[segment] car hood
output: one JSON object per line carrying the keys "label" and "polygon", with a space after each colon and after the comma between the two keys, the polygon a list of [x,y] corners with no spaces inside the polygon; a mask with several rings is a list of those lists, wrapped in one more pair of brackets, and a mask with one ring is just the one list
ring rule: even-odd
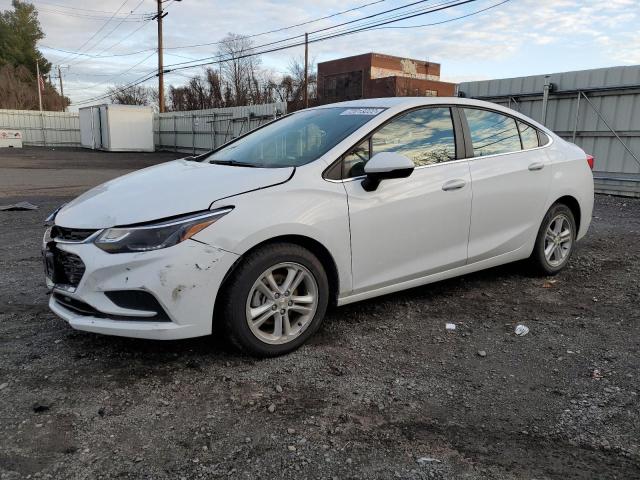
{"label": "car hood", "polygon": [[254,168],[211,164],[181,159],[142,169],[109,181],[86,192],[64,206],[56,215],[55,223],[63,227],[95,229],[139,223],[207,209],[214,201],[287,181],[292,175],[294,168]]}

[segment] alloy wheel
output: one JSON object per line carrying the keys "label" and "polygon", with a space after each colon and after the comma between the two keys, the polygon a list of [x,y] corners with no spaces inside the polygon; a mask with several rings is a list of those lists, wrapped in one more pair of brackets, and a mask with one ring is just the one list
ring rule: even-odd
{"label": "alloy wheel", "polygon": [[302,334],[311,323],[317,310],[318,302],[318,286],[315,278],[307,268],[300,264],[292,262],[284,262],[273,266],[264,271],[254,283],[250,290],[246,303],[246,319],[251,332],[260,340],[269,344],[282,344],[290,342]]}
{"label": "alloy wheel", "polygon": [[549,224],[545,233],[544,246],[544,253],[547,263],[553,267],[557,267],[563,264],[567,259],[571,251],[573,240],[572,227],[569,218],[564,214],[559,214],[552,219]]}

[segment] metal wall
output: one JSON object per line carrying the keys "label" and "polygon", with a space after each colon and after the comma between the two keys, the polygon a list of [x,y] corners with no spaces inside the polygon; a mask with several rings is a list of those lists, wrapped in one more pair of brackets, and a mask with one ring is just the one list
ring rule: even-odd
{"label": "metal wall", "polygon": [[154,125],[156,149],[161,150],[171,150],[191,153],[195,154],[213,149],[286,113],[287,109],[286,102],[269,104],[182,112],[169,112],[156,115]]}
{"label": "metal wall", "polygon": [[516,110],[540,122],[564,138],[575,143],[596,158],[594,173],[596,192],[640,196],[640,65],[513,78],[461,83],[458,91],[470,98],[476,98],[491,101]]}
{"label": "metal wall", "polygon": [[80,146],[79,113],[17,110],[0,109],[0,129],[5,129],[21,130],[23,137],[23,144],[27,145],[50,146]]}

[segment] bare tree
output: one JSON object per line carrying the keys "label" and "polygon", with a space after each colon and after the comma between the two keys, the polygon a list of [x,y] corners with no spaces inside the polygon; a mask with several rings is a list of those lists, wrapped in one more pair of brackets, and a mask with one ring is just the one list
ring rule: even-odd
{"label": "bare tree", "polygon": [[224,60],[221,64],[222,77],[228,85],[230,93],[230,99],[234,106],[247,105],[255,102],[260,90],[258,87],[257,77],[257,73],[260,63],[259,57],[250,54],[254,53],[253,42],[245,36],[230,33],[222,40],[219,52]]}
{"label": "bare tree", "polygon": [[[279,101],[287,101],[289,104],[288,109],[291,111],[303,108],[305,82],[304,69],[304,61],[300,58],[292,57],[289,62],[287,73],[281,79],[274,90]],[[314,61],[312,61],[309,70],[307,86],[310,105],[314,104],[317,98],[317,75]]]}
{"label": "bare tree", "polygon": [[196,76],[190,79],[187,85],[179,87],[170,86],[169,90],[169,106],[171,110],[180,111],[225,107],[220,76],[212,69],[208,68],[205,72],[204,76]]}
{"label": "bare tree", "polygon": [[120,86],[112,87],[108,89],[108,95],[110,99],[114,104],[133,105],[142,105],[146,106],[151,104],[153,99],[152,89],[141,85],[128,87]]}

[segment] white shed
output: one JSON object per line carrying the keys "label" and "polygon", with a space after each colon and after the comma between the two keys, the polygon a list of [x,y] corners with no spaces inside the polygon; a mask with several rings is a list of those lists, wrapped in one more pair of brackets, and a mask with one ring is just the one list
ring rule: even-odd
{"label": "white shed", "polygon": [[86,107],[79,109],[81,145],[86,148],[117,152],[128,151],[154,151],[153,112],[152,107],[108,104],[103,105]]}

